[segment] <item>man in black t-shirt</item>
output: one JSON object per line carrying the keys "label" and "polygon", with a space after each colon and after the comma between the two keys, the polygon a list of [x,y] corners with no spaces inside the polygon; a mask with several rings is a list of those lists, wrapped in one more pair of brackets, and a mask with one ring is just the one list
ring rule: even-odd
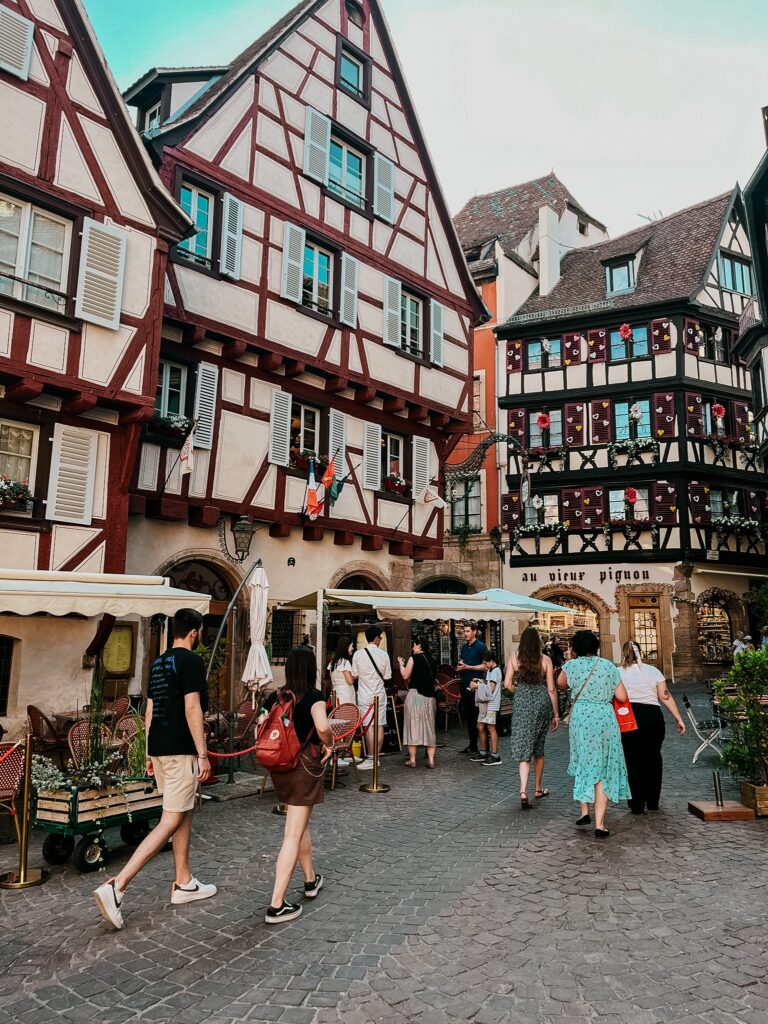
{"label": "man in black t-shirt", "polygon": [[189,866],[189,852],[192,816],[198,783],[206,781],[211,773],[206,746],[203,715],[207,707],[207,683],[202,658],[194,652],[202,632],[203,617],[193,609],[180,609],[173,618],[174,646],[156,660],[151,670],[148,692],[146,722],[147,747],[146,772],[156,778],[158,789],[163,797],[163,812],[159,823],[143,841],[120,873],[95,890],[95,896],[101,915],[116,928],[123,928],[122,906],[125,888],[132,878],[173,838],[175,877],[171,892],[171,903],[180,904],[208,898],[216,894],[216,886],[203,884],[192,876]]}
{"label": "man in black t-shirt", "polygon": [[485,666],[484,662],[488,648],[478,636],[477,622],[469,621],[464,624],[464,643],[461,649],[459,662],[457,666],[460,679],[461,708],[466,722],[468,734],[468,746],[460,752],[464,754],[476,754],[478,750],[477,725],[478,711],[474,696],[474,692],[469,686],[475,678],[485,678]]}

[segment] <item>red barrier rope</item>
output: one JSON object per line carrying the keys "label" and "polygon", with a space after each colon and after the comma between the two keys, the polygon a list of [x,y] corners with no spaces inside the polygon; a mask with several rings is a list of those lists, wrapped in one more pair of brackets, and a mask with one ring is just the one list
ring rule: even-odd
{"label": "red barrier rope", "polygon": [[[334,743],[347,738],[355,733],[358,728],[363,728],[363,724],[366,717],[370,714],[370,719],[364,727],[364,732],[369,728],[373,717],[373,705],[370,705],[365,714],[349,729],[342,733],[333,736],[332,742]],[[210,751],[208,753],[209,758],[218,760],[239,757],[251,753],[257,749],[257,743],[252,746],[232,753],[218,753]]]}
{"label": "red barrier rope", "polygon": [[0,757],[0,765],[7,759],[23,744],[23,740],[19,740],[7,751]]}

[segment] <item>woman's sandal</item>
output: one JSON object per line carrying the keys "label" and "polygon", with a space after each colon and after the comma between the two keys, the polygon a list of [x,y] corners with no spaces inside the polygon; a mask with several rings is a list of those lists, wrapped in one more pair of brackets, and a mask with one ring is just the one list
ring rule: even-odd
{"label": "woman's sandal", "polygon": [[405,761],[405,766],[414,770],[417,766],[415,761]]}
{"label": "woman's sandal", "polygon": [[430,761],[426,762],[425,767],[428,769],[435,769],[437,765],[433,762],[428,762]]}
{"label": "woman's sandal", "polygon": [[546,788],[545,789],[535,792],[535,799],[541,799],[550,795],[550,791]]}
{"label": "woman's sandal", "polygon": [[525,793],[521,793],[520,798],[521,808],[524,810],[529,810],[533,807]]}

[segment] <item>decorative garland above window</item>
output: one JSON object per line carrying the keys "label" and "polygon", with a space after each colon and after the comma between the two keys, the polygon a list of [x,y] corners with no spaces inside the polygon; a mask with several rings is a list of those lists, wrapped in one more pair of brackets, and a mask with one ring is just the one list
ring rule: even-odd
{"label": "decorative garland above window", "polygon": [[642,453],[651,451],[652,455],[650,466],[658,465],[659,443],[655,438],[638,438],[636,439],[627,439],[613,442],[608,445],[608,451],[609,465],[612,470],[617,468],[619,454],[626,454],[629,462],[637,460]]}

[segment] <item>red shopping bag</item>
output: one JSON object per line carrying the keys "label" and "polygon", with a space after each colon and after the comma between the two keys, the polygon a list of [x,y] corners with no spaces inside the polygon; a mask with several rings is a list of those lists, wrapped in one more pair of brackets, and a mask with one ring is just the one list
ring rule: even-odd
{"label": "red shopping bag", "polygon": [[619,727],[621,733],[637,730],[638,726],[630,701],[623,702],[614,697],[612,703]]}

